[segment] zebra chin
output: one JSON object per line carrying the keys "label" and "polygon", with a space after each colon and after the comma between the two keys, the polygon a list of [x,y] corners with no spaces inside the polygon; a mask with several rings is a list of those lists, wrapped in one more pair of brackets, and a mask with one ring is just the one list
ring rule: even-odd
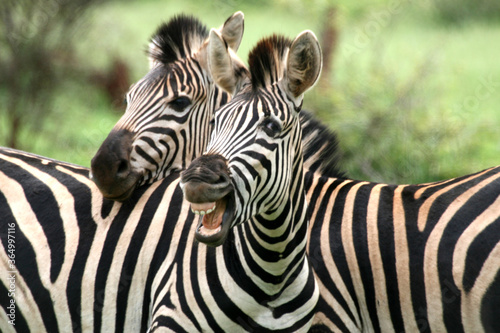
{"label": "zebra chin", "polygon": [[123,202],[129,198],[140,183],[141,176],[138,174],[131,175],[125,180],[116,181],[110,186],[103,185],[99,180],[94,177],[92,172],[90,172],[90,179],[94,182],[104,198],[111,200]]}

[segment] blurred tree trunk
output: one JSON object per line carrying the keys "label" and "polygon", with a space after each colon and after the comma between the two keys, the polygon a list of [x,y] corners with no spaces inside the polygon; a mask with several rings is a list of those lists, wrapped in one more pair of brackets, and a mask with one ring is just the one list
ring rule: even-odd
{"label": "blurred tree trunk", "polygon": [[321,32],[321,39],[323,54],[323,65],[320,84],[327,89],[330,85],[332,67],[333,65],[333,58],[337,47],[338,41],[338,31],[336,23],[337,8],[333,5],[330,5],[327,10],[324,19],[323,28]]}
{"label": "blurred tree trunk", "polygon": [[19,137],[22,132],[35,133],[41,129],[44,121],[50,113],[55,90],[59,87],[64,78],[61,74],[61,68],[68,65],[61,61],[61,55],[71,54],[74,47],[75,34],[82,31],[82,26],[89,8],[101,0],[1,0],[0,6],[0,95],[5,102],[0,103],[0,120],[5,121],[6,133],[0,133],[0,142],[6,142],[10,147],[20,148]]}

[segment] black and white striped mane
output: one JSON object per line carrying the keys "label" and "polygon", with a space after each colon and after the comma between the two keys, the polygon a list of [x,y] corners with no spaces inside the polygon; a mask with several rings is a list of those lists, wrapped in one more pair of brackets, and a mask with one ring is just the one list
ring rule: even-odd
{"label": "black and white striped mane", "polygon": [[285,56],[293,41],[283,36],[277,35],[273,35],[259,41],[257,45],[250,51],[248,61],[251,75],[252,89],[257,90],[260,88],[264,88],[278,81],[283,75],[285,67]]}
{"label": "black and white striped mane", "polygon": [[147,54],[153,59],[166,65],[173,62],[193,55],[202,45],[208,37],[208,31],[207,27],[194,17],[181,14],[172,18],[170,21],[161,25],[151,39],[151,43]]}
{"label": "black and white striped mane", "polygon": [[308,164],[308,171],[313,172],[317,172],[327,177],[336,178],[347,178],[346,174],[339,169],[339,164],[341,153],[339,152],[337,135],[331,130],[317,119],[310,111],[302,110],[300,113],[300,120],[302,129],[304,161],[314,161]]}

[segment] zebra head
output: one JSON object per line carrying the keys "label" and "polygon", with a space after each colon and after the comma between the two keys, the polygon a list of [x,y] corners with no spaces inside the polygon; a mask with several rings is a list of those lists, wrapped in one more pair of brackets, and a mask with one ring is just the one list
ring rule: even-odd
{"label": "zebra head", "polygon": [[[132,86],[127,94],[127,109],[101,146],[91,162],[91,176],[105,198],[122,201],[128,198],[136,187],[165,177],[172,172],[182,170],[196,157],[200,155],[206,147],[210,133],[210,121],[213,116],[213,111],[230,99],[230,95],[215,85],[208,68],[207,58],[208,30],[195,18],[181,15],[160,26],[153,36],[149,45],[148,55],[150,63],[150,71],[140,80]],[[244,28],[242,12],[237,12],[228,19],[218,31],[230,49],[237,50],[241,41]],[[245,71],[244,64],[238,64]]]}
{"label": "zebra head", "polygon": [[[233,82],[224,88],[235,92],[234,99],[215,112],[214,125],[206,153],[193,161],[181,175],[181,187],[194,212],[201,215],[195,236],[198,240],[209,245],[217,246],[223,243],[231,228],[251,218],[258,219],[259,227],[268,231],[280,227],[274,220],[290,208],[289,203],[298,197],[303,189],[301,131],[299,117],[304,92],[314,84],[319,76],[322,64],[321,50],[318,41],[312,32],[306,30],[292,41],[276,35],[263,40],[250,52],[249,59],[250,76],[239,82],[231,79],[237,76],[228,50],[219,34],[212,29],[209,47],[209,62],[213,77],[218,81]],[[265,221],[273,221],[269,225]]]}

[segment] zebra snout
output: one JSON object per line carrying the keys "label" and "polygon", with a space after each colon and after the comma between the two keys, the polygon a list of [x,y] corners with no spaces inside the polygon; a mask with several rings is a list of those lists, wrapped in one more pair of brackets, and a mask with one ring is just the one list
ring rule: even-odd
{"label": "zebra snout", "polygon": [[111,132],[101,146],[91,162],[91,167],[92,179],[100,190],[104,197],[115,200],[121,201],[127,199],[134,190],[139,179],[139,174],[133,172],[130,162],[130,154],[132,147],[132,133],[128,131],[122,130],[123,131]]}
{"label": "zebra snout", "polygon": [[203,155],[193,161],[189,167],[181,175],[181,184],[186,200],[192,203],[197,203],[214,202],[224,197],[233,190],[231,180],[225,159],[221,156],[217,155]]}

